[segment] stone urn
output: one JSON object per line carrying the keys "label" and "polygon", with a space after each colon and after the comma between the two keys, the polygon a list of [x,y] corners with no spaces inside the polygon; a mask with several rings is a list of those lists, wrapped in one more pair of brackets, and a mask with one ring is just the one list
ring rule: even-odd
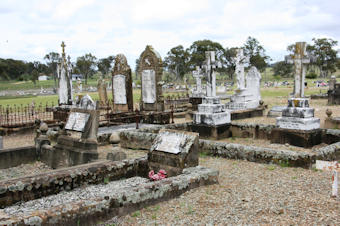
{"label": "stone urn", "polygon": [[332,113],[332,110],[328,109],[326,109],[326,115],[329,117],[331,117]]}

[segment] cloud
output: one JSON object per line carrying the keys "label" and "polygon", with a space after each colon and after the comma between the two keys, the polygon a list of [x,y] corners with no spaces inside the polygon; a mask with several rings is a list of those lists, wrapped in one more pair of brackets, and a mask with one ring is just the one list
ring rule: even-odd
{"label": "cloud", "polygon": [[0,39],[0,58],[15,58],[29,61],[34,60],[43,60],[44,55],[50,51],[61,52],[60,44],[63,39],[67,43],[66,51],[74,59],[89,52],[100,58],[119,53],[125,54],[133,69],[136,60],[147,44],[151,44],[164,57],[171,48],[178,45],[183,45],[186,49],[194,40],[209,39],[219,42],[225,47],[243,46],[248,36],[256,37],[274,60],[282,60],[286,52],[286,46],[297,41],[305,41],[310,42],[313,37],[329,37],[336,40],[340,40],[340,19],[338,14],[340,7],[337,1],[325,0],[280,0],[211,0],[171,0],[128,0],[124,1],[112,0],[75,0],[71,1],[59,0],[8,1],[3,0],[0,7],[0,28],[2,32]]}

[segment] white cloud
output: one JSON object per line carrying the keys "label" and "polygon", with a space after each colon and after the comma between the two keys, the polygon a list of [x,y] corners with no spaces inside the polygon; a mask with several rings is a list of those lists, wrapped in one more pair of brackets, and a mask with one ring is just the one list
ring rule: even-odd
{"label": "white cloud", "polygon": [[32,1],[2,1],[0,5],[0,29],[2,33],[0,37],[0,58],[7,58],[11,57],[26,60],[42,60],[44,55],[51,51],[60,51],[60,44],[63,39],[67,43],[66,51],[73,59],[89,52],[100,58],[119,53],[124,53],[133,69],[135,61],[147,44],[151,44],[164,57],[171,48],[180,44],[188,48],[193,41],[203,39],[209,39],[219,42],[225,47],[242,46],[248,36],[256,37],[274,60],[281,60],[286,53],[286,46],[297,41],[306,41],[310,42],[313,37],[330,37],[336,40],[340,40],[340,22],[338,14],[340,7],[336,0],[311,0],[307,1],[299,0],[212,0],[174,0],[170,1],[160,0],[128,0],[124,1],[112,0],[101,1],[87,0],[74,0],[70,1],[62,0],[36,0]]}

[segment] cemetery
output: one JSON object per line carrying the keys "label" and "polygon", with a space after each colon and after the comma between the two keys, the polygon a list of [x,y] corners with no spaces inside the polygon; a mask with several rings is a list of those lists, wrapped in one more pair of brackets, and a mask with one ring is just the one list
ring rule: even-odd
{"label": "cemetery", "polygon": [[[72,65],[65,52],[65,43],[62,41],[62,55],[57,67],[58,81],[58,105],[46,106],[40,114],[33,105],[20,113],[6,111],[2,132],[5,137],[14,132],[14,143],[28,131],[35,131],[30,143],[32,145],[3,147],[1,139],[0,161],[0,225],[95,225],[103,222],[115,224],[118,218],[130,216],[141,211],[149,211],[149,206],[162,205],[166,206],[190,196],[200,189],[210,196],[213,192],[216,200],[220,195],[230,197],[231,185],[237,183],[238,179],[249,181],[241,185],[240,198],[235,190],[232,197],[237,197],[236,206],[245,203],[257,205],[249,193],[253,192],[265,200],[268,189],[259,184],[266,177],[270,177],[275,184],[280,202],[290,195],[289,190],[278,181],[280,177],[289,184],[286,173],[296,175],[304,170],[311,174],[312,169],[326,169],[334,173],[332,192],[333,199],[327,204],[333,208],[326,222],[334,221],[339,202],[336,191],[338,163],[340,159],[340,131],[338,127],[338,117],[333,117],[330,108],[322,114],[328,114],[324,121],[317,117],[321,114],[314,107],[311,100],[304,94],[306,67],[313,59],[306,54],[306,42],[297,42],[293,54],[288,56],[286,61],[294,65],[294,87],[290,96],[281,102],[287,106],[272,106],[271,110],[261,96],[261,72],[254,66],[246,68],[249,61],[241,49],[237,49],[234,59],[237,86],[231,95],[219,96],[216,87],[216,74],[221,65],[213,51],[205,51],[204,62],[191,73],[196,83],[192,92],[174,97],[164,96],[162,85],[163,64],[160,54],[148,44],[138,59],[138,74],[141,82],[139,103],[135,103],[131,69],[124,54],[117,54],[111,73],[111,91],[107,91],[108,85],[102,77],[98,79],[97,90],[99,100],[95,100],[87,93],[82,92],[82,84],[77,80],[76,90],[72,86]],[[265,210],[272,214],[284,217],[285,211],[295,213],[303,210],[285,210],[279,202],[274,209]],[[34,174],[28,174],[24,170],[12,176],[1,176],[29,165],[37,166]],[[256,176],[247,178],[238,171],[232,176],[234,169],[241,165]],[[331,191],[318,188],[319,196],[324,204]],[[297,188],[311,192],[307,182],[301,176]],[[327,184],[325,175],[319,176],[324,189]],[[198,195],[204,205],[215,205]],[[336,99],[336,92],[329,92],[329,98]],[[333,90],[338,89],[337,84],[334,80]],[[221,193],[216,195],[214,188]],[[227,218],[236,214],[231,212]],[[193,222],[187,221],[181,223],[188,224]],[[238,219],[228,219],[234,222]]]}

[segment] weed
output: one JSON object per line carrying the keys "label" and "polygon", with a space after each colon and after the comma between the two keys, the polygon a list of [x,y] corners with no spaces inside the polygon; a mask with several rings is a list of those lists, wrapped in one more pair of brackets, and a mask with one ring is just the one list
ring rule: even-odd
{"label": "weed", "polygon": [[292,179],[295,180],[298,178],[295,176],[293,176]]}
{"label": "weed", "polygon": [[154,211],[158,211],[160,208],[159,204],[158,206],[157,204],[153,210]]}
{"label": "weed", "polygon": [[282,167],[289,167],[290,165],[288,160],[280,160],[279,165]]}
{"label": "weed", "polygon": [[155,219],[156,221],[157,217],[156,215],[152,215],[151,217],[154,221]]}
{"label": "weed", "polygon": [[271,171],[276,169],[276,167],[272,165],[271,165],[267,167],[268,170],[272,170]]}
{"label": "weed", "polygon": [[137,211],[131,214],[132,217],[136,217],[140,216],[140,211]]}
{"label": "weed", "polygon": [[108,184],[110,180],[109,181],[109,177],[105,177],[104,179],[104,183],[107,184]]}
{"label": "weed", "polygon": [[199,153],[200,157],[203,157],[201,158],[206,157],[208,156],[206,152],[201,152]]}

